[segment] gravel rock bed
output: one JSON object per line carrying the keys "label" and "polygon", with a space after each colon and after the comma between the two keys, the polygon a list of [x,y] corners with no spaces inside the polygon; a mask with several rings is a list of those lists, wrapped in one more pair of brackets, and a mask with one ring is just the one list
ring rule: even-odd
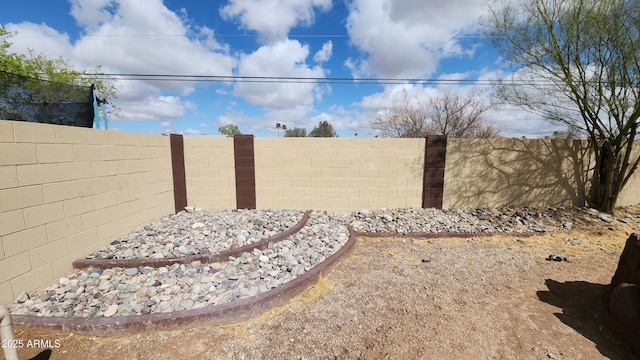
{"label": "gravel rock bed", "polygon": [[515,233],[532,232],[543,233],[549,231],[570,230],[576,226],[589,227],[601,222],[614,224],[618,222],[628,223],[640,221],[640,217],[633,207],[628,208],[617,216],[601,213],[595,209],[583,208],[550,207],[545,209],[534,209],[523,207],[496,209],[489,208],[471,209],[451,209],[437,210],[432,208],[422,209],[380,209],[374,210],[362,209],[344,217],[345,221],[349,221],[354,231],[361,233],[387,233],[403,235],[413,233],[440,233],[444,232],[463,233]]}
{"label": "gravel rock bed", "polygon": [[[615,215],[605,214],[592,209],[555,207],[537,210],[526,208],[447,210],[423,209],[386,209],[372,210],[362,209],[349,214],[329,214],[325,212],[312,212],[305,226],[298,232],[279,242],[271,243],[263,250],[257,249],[221,262],[180,264],[155,268],[146,266],[131,268],[116,267],[111,269],[91,268],[74,271],[38,293],[22,293],[11,306],[12,314],[51,317],[104,317],[151,314],[199,308],[228,302],[260,294],[288,282],[312,268],[342,247],[349,238],[347,223],[358,233],[399,234],[451,232],[456,233],[496,233],[517,234],[525,232],[546,232],[567,231],[574,228],[587,229],[605,224],[613,231],[617,223],[636,224],[640,221],[639,207],[621,208]],[[302,211],[277,210],[225,211],[221,212],[192,210],[161,218],[96,252],[95,258],[152,258],[196,254],[202,251],[217,252],[263,239],[285,230],[296,224],[302,216]]]}
{"label": "gravel rock bed", "polygon": [[236,258],[230,257],[228,261],[205,264],[196,261],[189,264],[178,264],[156,268],[147,267],[102,269],[92,268],[74,272],[62,278],[58,282],[35,294],[22,293],[11,307],[11,314],[52,317],[76,316],[81,317],[104,317],[151,314],[201,308],[260,294],[290,281],[314,267],[343,246],[349,238],[348,228],[339,219],[326,213],[313,212],[302,230],[280,242],[272,243],[264,250],[256,249],[250,253],[246,252]]}
{"label": "gravel rock bed", "polygon": [[303,212],[292,210],[247,210],[207,211],[192,209],[163,217],[132,232],[123,238],[113,241],[110,246],[99,249],[92,255],[86,258],[94,259],[142,259],[151,258],[160,259],[207,253],[219,253],[233,248],[247,245],[273,236],[293,226],[301,219]]}

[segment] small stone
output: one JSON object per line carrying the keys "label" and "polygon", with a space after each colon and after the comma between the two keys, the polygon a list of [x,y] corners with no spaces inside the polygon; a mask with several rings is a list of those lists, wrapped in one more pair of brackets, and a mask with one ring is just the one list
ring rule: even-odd
{"label": "small stone", "polygon": [[179,306],[185,309],[189,309],[193,308],[194,302],[194,301],[190,299],[186,299],[181,301],[180,300]]}
{"label": "small stone", "polygon": [[605,222],[610,223],[614,220],[613,219],[609,214],[601,213],[599,214],[598,214],[597,218]]}
{"label": "small stone", "polygon": [[105,317],[110,317],[116,314],[116,313],[118,309],[118,305],[116,304],[112,304],[114,305],[110,305],[103,315]]}
{"label": "small stone", "polygon": [[34,307],[39,310],[44,308],[50,305],[52,303],[49,301],[44,301],[46,302],[36,303]]}
{"label": "small stone", "polygon": [[28,293],[27,292],[23,292],[16,298],[16,302],[19,303],[23,303],[30,299],[30,297]]}
{"label": "small stone", "polygon": [[69,284],[69,278],[65,277],[61,277],[58,282],[59,282],[60,285],[65,285]]}
{"label": "small stone", "polygon": [[537,225],[532,225],[531,224],[530,229],[536,232],[543,233],[547,232],[547,229],[541,226]]}
{"label": "small stone", "polygon": [[206,225],[204,223],[200,222],[197,222],[193,224],[190,226],[194,229],[201,228],[201,227],[205,227]]}
{"label": "small stone", "polygon": [[569,260],[565,257],[563,257],[559,255],[555,255],[551,254],[545,259],[548,261],[553,261],[558,262],[565,261],[569,262]]}
{"label": "small stone", "polygon": [[138,269],[136,268],[128,268],[124,270],[124,274],[128,276],[132,276],[138,274]]}
{"label": "small stone", "polygon": [[259,256],[258,260],[261,262],[267,262],[269,261],[269,257],[264,255],[260,255],[262,256]]}
{"label": "small stone", "polygon": [[258,294],[259,292],[259,287],[257,286],[253,286],[249,288],[247,294],[249,296],[254,296]]}
{"label": "small stone", "polygon": [[239,279],[239,275],[238,274],[234,272],[235,273],[231,273],[227,275],[228,279],[232,280],[236,280]]}

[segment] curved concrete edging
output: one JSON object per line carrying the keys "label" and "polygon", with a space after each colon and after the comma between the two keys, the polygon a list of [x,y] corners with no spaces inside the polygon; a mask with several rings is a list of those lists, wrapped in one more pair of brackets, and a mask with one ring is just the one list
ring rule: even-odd
{"label": "curved concrete edging", "polygon": [[157,259],[153,258],[137,259],[80,259],[73,262],[72,265],[74,269],[80,269],[88,267],[103,268],[103,269],[117,267],[130,268],[143,266],[158,267],[167,266],[175,264],[186,264],[195,261],[200,261],[203,263],[208,263],[220,261],[225,261],[230,256],[238,257],[245,252],[249,252],[257,248],[261,248],[271,243],[278,242],[299,231],[304,227],[312,210],[307,210],[296,224],[282,232],[268,238],[233,249],[213,254],[208,252],[207,253]]}
{"label": "curved concrete edging", "polygon": [[516,233],[491,232],[471,233],[449,232],[428,233],[426,232],[411,232],[404,234],[388,232],[357,232],[354,234],[358,237],[383,238],[395,237],[406,238],[419,238],[423,239],[438,238],[472,238],[476,237],[503,236],[530,237],[540,235],[543,233],[528,232]]}
{"label": "curved concrete edging", "polygon": [[287,301],[305,290],[308,286],[317,281],[319,276],[337,262],[341,258],[353,250],[356,242],[356,234],[348,224],[349,239],[341,248],[322,262],[303,274],[288,282],[271,290],[258,295],[223,304],[206,306],[202,308],[147,315],[116,316],[108,318],[60,317],[42,317],[19,315],[13,316],[13,324],[29,327],[43,327],[76,332],[89,335],[120,335],[137,331],[171,327],[194,323],[205,319],[209,325],[219,325],[237,323],[250,319],[266,311]]}

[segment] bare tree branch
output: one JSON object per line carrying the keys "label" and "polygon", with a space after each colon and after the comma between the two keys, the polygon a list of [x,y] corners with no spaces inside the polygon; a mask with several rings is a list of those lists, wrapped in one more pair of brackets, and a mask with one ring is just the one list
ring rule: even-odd
{"label": "bare tree branch", "polygon": [[492,43],[509,65],[514,74],[510,82],[502,83],[495,96],[502,101],[538,114],[553,122],[565,123],[570,129],[587,134],[595,160],[591,182],[590,205],[605,212],[613,210],[620,192],[640,162],[640,157],[632,155],[640,114],[640,22],[638,18],[640,2],[628,0],[524,0],[515,5],[503,0],[490,0],[489,15],[485,24]]}
{"label": "bare tree branch", "polygon": [[385,137],[415,138],[431,135],[445,135],[451,137],[490,137],[498,135],[498,130],[491,124],[486,122],[484,115],[490,106],[482,102],[478,96],[464,97],[456,94],[446,93],[438,97],[433,97],[424,102],[412,101],[406,94],[401,101],[395,103],[389,108],[376,114],[370,125],[373,129],[377,130],[380,136]]}

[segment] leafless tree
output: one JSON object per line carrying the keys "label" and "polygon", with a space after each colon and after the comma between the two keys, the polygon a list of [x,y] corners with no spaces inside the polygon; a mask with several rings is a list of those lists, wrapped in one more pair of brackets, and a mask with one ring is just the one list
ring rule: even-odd
{"label": "leafless tree", "polygon": [[429,99],[429,134],[437,134],[455,138],[470,137],[492,137],[497,135],[498,131],[491,123],[487,123],[484,116],[485,112],[490,108],[490,105],[484,103],[476,96],[465,97],[455,94],[445,93],[438,97],[433,97]]}
{"label": "leafless tree", "polygon": [[440,96],[431,98],[425,102],[412,101],[406,94],[401,101],[395,102],[392,106],[376,114],[370,125],[381,137],[392,137],[409,138],[424,137],[430,135],[445,135],[451,137],[490,137],[498,135],[498,129],[491,124],[486,122],[484,115],[490,106],[481,101],[477,95],[466,97],[455,94],[447,93]]}

